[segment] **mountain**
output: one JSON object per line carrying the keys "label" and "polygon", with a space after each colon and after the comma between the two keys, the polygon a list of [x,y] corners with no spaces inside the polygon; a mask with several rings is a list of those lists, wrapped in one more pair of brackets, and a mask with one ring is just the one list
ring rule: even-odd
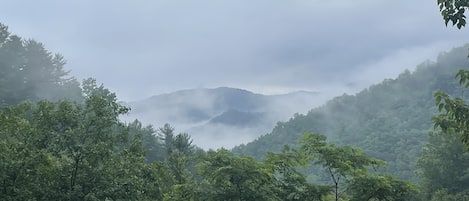
{"label": "mountain", "polygon": [[315,92],[301,91],[277,95],[264,95],[255,93],[242,89],[223,87],[209,89],[203,88],[183,90],[165,94],[156,95],[146,99],[133,102],[123,103],[131,108],[129,115],[125,116],[123,120],[130,121],[138,119],[144,123],[153,125],[159,127],[165,123],[169,123],[178,130],[189,133],[197,145],[204,148],[217,148],[221,147],[230,148],[237,145],[251,141],[259,136],[268,132],[274,127],[276,122],[286,120],[295,113],[305,113],[311,108],[323,103],[327,99],[323,94]]}
{"label": "mountain", "polygon": [[266,114],[265,113],[257,112],[249,112],[239,111],[234,109],[230,109],[213,118],[208,122],[211,124],[220,124],[231,125],[235,126],[248,127],[258,125],[263,122],[261,121],[266,118]]}
{"label": "mountain", "polygon": [[232,151],[238,154],[249,155],[261,159],[267,151],[275,152],[280,151],[285,144],[294,144],[305,131],[309,131],[326,135],[330,141],[340,145],[347,145],[360,146],[368,155],[387,161],[387,167],[384,171],[404,179],[416,181],[415,168],[416,161],[420,157],[423,146],[426,142],[428,132],[434,128],[431,119],[437,112],[433,95],[436,91],[440,90],[455,96],[464,95],[464,91],[455,79],[455,75],[459,69],[468,69],[469,63],[467,57],[469,45],[450,50],[452,51],[440,54],[436,61],[427,61],[416,67],[415,72],[405,71],[394,79],[387,79],[380,83],[372,86],[354,95],[345,94],[329,101],[324,105],[311,110],[305,115],[299,114],[295,115],[286,122],[278,122],[271,132],[249,143],[235,147]]}

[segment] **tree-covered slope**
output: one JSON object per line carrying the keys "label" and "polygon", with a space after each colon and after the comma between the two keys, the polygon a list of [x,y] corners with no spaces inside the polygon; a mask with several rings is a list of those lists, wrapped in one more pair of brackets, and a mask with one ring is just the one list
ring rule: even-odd
{"label": "tree-covered slope", "polygon": [[194,143],[206,149],[216,149],[221,147],[230,148],[240,144],[249,142],[261,135],[269,132],[275,125],[277,121],[285,121],[292,115],[297,112],[306,112],[311,108],[324,103],[326,94],[302,91],[285,94],[275,95],[265,95],[256,93],[242,89],[225,87],[217,88],[204,88],[188,89],[165,94],[156,95],[143,100],[125,103],[131,108],[129,114],[122,117],[123,120],[130,122],[137,119],[143,123],[158,126],[168,123],[174,126],[179,130],[190,134],[194,140]]}
{"label": "tree-covered slope", "polygon": [[241,145],[233,149],[234,153],[250,155],[260,158],[268,151],[280,151],[284,144],[294,144],[305,131],[310,131],[326,135],[333,143],[352,145],[361,147],[369,155],[386,161],[388,165],[386,171],[404,179],[415,180],[415,163],[421,154],[422,148],[427,140],[428,130],[432,129],[432,123],[431,118],[436,112],[435,104],[433,96],[434,92],[441,90],[454,95],[463,95],[463,90],[458,84],[454,77],[458,69],[468,68],[467,50],[469,46],[467,45],[441,54],[435,62],[428,61],[418,66],[414,72],[406,71],[401,74],[395,79],[388,79],[379,84],[374,85],[354,95],[343,95],[328,101],[325,105],[311,110],[305,115],[296,115],[286,122],[278,122],[272,132],[245,145]]}
{"label": "tree-covered slope", "polygon": [[54,54],[45,49],[43,44],[32,39],[26,40],[9,32],[8,27],[0,23],[0,106],[5,105],[14,105],[26,100],[36,101],[45,99],[55,101],[64,99],[77,101],[82,99],[79,84],[74,77],[69,75],[69,71],[65,70],[65,59],[59,54]]}
{"label": "tree-covered slope", "polygon": [[208,89],[203,88],[197,89],[192,89],[177,91],[172,93],[157,95],[144,100],[127,103],[132,109],[131,114],[145,121],[156,123],[155,121],[163,121],[174,123],[192,123],[196,122],[207,121],[216,116],[226,111],[232,110],[252,112],[263,111],[267,108],[264,107],[269,104],[269,98],[263,95],[250,92],[245,90],[233,88],[221,87],[220,88]]}

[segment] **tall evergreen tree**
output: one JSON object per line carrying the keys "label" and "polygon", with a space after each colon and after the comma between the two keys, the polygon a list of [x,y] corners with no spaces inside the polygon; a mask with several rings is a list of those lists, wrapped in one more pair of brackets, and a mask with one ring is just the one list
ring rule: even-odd
{"label": "tall evergreen tree", "polygon": [[0,24],[0,105],[8,104],[13,105],[25,100],[29,100],[36,101],[45,99],[54,101],[65,99],[78,101],[82,100],[79,84],[64,68],[66,63],[63,57],[59,54],[53,54],[44,48],[44,44],[31,40],[23,40],[20,36],[13,35],[9,32],[7,26]]}

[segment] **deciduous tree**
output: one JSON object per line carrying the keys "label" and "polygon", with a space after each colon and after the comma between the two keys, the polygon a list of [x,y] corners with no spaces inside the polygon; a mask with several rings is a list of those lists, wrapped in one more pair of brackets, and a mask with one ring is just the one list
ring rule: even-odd
{"label": "deciduous tree", "polygon": [[469,1],[467,0],[437,0],[437,2],[444,20],[446,25],[450,22],[454,25],[459,29],[465,26],[466,24],[466,19],[465,12],[469,7]]}
{"label": "deciduous tree", "polygon": [[313,160],[313,163],[318,164],[325,168],[330,176],[331,180],[332,180],[335,194],[335,200],[339,200],[339,188],[342,183],[348,179],[349,180],[355,177],[367,174],[367,168],[374,166],[380,166],[384,165],[384,162],[380,160],[366,156],[359,148],[348,146],[338,147],[333,144],[326,143],[326,137],[322,135],[306,132],[300,141],[301,149],[308,157]]}

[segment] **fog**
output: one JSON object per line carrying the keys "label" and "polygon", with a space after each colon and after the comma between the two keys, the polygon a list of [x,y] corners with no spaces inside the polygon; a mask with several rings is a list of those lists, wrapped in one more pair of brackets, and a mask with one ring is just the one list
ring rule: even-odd
{"label": "fog", "polygon": [[[162,127],[166,122],[175,128],[177,132],[185,132],[192,136],[194,144],[205,149],[230,148],[240,144],[249,142],[264,134],[269,133],[278,121],[286,121],[296,113],[305,113],[309,110],[320,105],[332,97],[332,94],[315,92],[300,91],[286,94],[270,95],[257,94],[247,91],[231,88],[221,88],[211,89],[200,88],[196,89],[179,91],[173,93],[163,94],[139,101],[125,103],[133,109],[126,115],[121,118],[128,122],[138,119],[146,124],[151,124],[157,127]],[[236,111],[235,114],[244,114],[244,116],[233,115],[230,111]]]}
{"label": "fog", "polygon": [[[206,0],[194,2],[168,1],[100,1],[82,0],[60,1],[48,0],[42,1],[21,0],[4,2],[2,7],[7,8],[2,14],[2,22],[8,25],[11,31],[27,38],[34,38],[44,43],[54,52],[62,53],[68,61],[68,67],[78,79],[93,77],[117,93],[120,99],[126,101],[135,101],[158,94],[193,88],[226,86],[246,89],[261,93],[282,90],[286,92],[301,90],[316,91],[326,91],[332,84],[339,94],[362,88],[386,78],[394,77],[401,69],[412,68],[424,60],[432,58],[439,52],[467,42],[468,31],[445,27],[435,2],[420,0],[406,2],[361,0],[352,2],[304,0],[294,1],[222,1]],[[404,51],[406,56],[391,57]],[[373,65],[384,61],[391,65]],[[354,84],[357,89],[350,89],[350,83]]]}
{"label": "fog", "polygon": [[[304,101],[281,101],[276,106],[267,105],[261,110],[270,111],[268,122],[285,121],[295,112],[303,113],[330,98],[344,93],[353,94],[386,78],[393,78],[406,69],[412,70],[420,63],[436,57],[438,53],[468,42],[467,36],[469,29],[458,30],[452,27],[445,27],[436,3],[423,0],[405,1],[375,1],[371,0],[343,1],[336,0],[328,1],[309,0],[285,1],[259,0],[220,1],[206,0],[190,2],[162,0],[158,1],[109,1],[74,0],[66,1],[47,0],[41,1],[29,0],[3,1],[2,23],[6,24],[11,32],[26,38],[33,38],[45,44],[47,49],[64,55],[71,74],[79,79],[92,77],[118,95],[120,101],[135,102],[160,94],[169,93],[183,89],[212,88],[224,86],[245,89],[265,95],[282,94],[303,90],[320,93],[319,97]],[[175,100],[165,106],[150,104],[148,108],[134,109],[127,119],[137,117],[146,123],[152,123],[156,128],[168,122],[185,133],[199,127],[225,111],[212,105],[212,96],[192,94]],[[182,105],[204,111],[195,120]],[[263,126],[260,130],[252,129],[253,137],[271,130]],[[233,128],[203,128],[215,132]],[[160,110],[151,110],[152,106]],[[139,111],[148,111],[145,115]]]}

